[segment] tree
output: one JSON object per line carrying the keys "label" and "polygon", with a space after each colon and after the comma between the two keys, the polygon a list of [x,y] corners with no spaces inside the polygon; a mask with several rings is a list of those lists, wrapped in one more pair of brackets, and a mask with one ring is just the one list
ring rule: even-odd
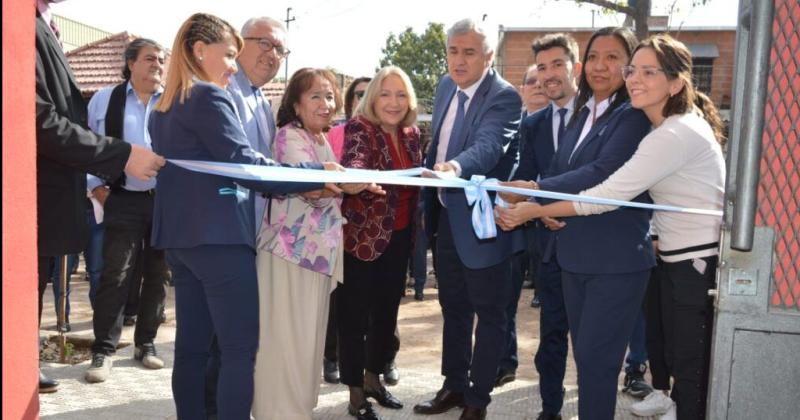
{"label": "tree", "polygon": [[[574,0],[577,4],[586,3],[593,4],[602,7],[606,10],[626,14],[625,26],[629,26],[632,22],[635,26],[635,33],[638,39],[642,40],[648,37],[649,33],[648,18],[651,13],[652,0]],[[692,7],[706,3],[710,0],[692,0]],[[677,0],[673,4],[673,9]]]}
{"label": "tree", "polygon": [[446,52],[446,37],[443,24],[437,23],[430,23],[424,33],[420,35],[416,34],[411,27],[397,35],[390,33],[386,41],[386,46],[382,49],[383,57],[380,61],[380,66],[394,65],[400,67],[408,74],[420,102],[427,106],[431,103],[438,80],[447,71]]}

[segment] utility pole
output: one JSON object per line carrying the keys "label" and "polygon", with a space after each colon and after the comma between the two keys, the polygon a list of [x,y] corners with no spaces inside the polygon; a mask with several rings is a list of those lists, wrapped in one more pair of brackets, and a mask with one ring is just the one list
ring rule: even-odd
{"label": "utility pole", "polygon": [[[290,19],[290,11],[293,9],[289,6],[286,11],[286,19],[285,21],[287,34],[288,34],[289,26],[290,22],[295,21],[296,19],[293,15]],[[288,67],[289,57],[287,56],[286,55],[284,63],[285,69],[285,74],[284,87],[288,86]]]}

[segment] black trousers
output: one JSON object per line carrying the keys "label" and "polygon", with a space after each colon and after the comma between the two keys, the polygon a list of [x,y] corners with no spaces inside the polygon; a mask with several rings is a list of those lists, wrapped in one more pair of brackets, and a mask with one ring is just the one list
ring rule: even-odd
{"label": "black trousers", "polygon": [[[324,358],[329,361],[334,362],[338,362],[339,358],[337,324],[337,311],[336,306],[337,298],[336,298],[339,287],[330,294],[329,315],[326,330],[326,335],[324,349]],[[393,361],[399,351],[400,345],[399,329],[395,328],[392,344],[390,349],[391,351],[389,362]],[[367,343],[367,351],[371,344]],[[369,341],[370,336],[366,337]]]}
{"label": "black trousers", "polygon": [[393,233],[391,239],[384,253],[374,261],[362,261],[348,253],[344,253],[344,283],[338,288],[337,301],[340,379],[343,384],[355,387],[363,387],[364,370],[377,374],[382,373],[384,367],[394,356],[394,335],[397,324],[397,315],[402,292],[405,287],[407,263],[411,250],[411,227]]}
{"label": "black trousers", "polygon": [[[43,306],[43,298],[47,285],[50,280],[51,268],[54,259],[59,260],[54,257],[48,256],[38,256],[38,322],[40,325]],[[55,305],[59,305],[57,301]]]}
{"label": "black trousers", "polygon": [[646,296],[646,342],[654,388],[662,390],[670,390],[670,377],[675,378],[671,396],[677,407],[677,418],[681,420],[705,418],[708,387],[712,330],[713,322],[713,301],[708,295],[708,290],[715,287],[715,276],[718,257],[713,256],[670,263],[659,260],[657,267],[653,269]]}
{"label": "black trousers", "polygon": [[154,198],[151,194],[116,190],[109,195],[104,207],[105,236],[103,246],[103,269],[97,294],[93,319],[95,340],[92,349],[93,353],[113,354],[119,341],[122,328],[123,314],[130,288],[130,283],[141,275],[143,279],[138,315],[134,335],[134,343],[138,345],[153,342],[160,324],[159,316],[165,304],[167,273],[167,268],[164,251],[151,248],[150,243]]}

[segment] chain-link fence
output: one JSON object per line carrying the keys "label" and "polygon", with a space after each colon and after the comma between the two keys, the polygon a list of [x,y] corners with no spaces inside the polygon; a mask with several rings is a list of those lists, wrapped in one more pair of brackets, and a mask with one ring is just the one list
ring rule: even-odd
{"label": "chain-link fence", "polygon": [[763,138],[763,152],[760,171],[761,177],[759,188],[759,206],[756,224],[774,226],[776,231],[775,261],[771,301],[771,306],[794,311],[800,310],[800,279],[798,279],[800,263],[800,143],[798,139],[798,127],[800,123],[800,28],[800,3],[796,0],[775,0],[775,15],[773,23],[773,43],[770,60],[771,71],[768,82],[768,94],[765,112],[765,126]]}

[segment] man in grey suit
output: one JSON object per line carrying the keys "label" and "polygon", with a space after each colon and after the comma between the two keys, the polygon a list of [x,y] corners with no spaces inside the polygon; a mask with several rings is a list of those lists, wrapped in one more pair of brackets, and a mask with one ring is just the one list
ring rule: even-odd
{"label": "man in grey suit", "polygon": [[[432,400],[416,405],[413,410],[419,414],[438,414],[457,406],[465,406],[460,418],[464,420],[484,419],[505,341],[506,319],[505,308],[511,296],[511,255],[524,248],[524,240],[519,232],[498,232],[495,238],[478,239],[471,226],[471,210],[461,189],[428,189],[424,192],[426,223],[429,235],[437,234],[437,271],[439,282],[439,297],[444,319],[442,370],[445,380],[441,389]],[[466,19],[456,23],[448,30],[447,49],[448,74],[441,79],[436,91],[433,113],[433,141],[428,153],[426,167],[451,172],[465,180],[475,175],[484,175],[488,178],[507,179],[516,157],[517,133],[521,100],[516,90],[491,69],[493,53],[484,33],[473,20]],[[472,340],[473,324],[477,315],[474,347]]]}
{"label": "man in grey suit", "polygon": [[[227,88],[232,97],[247,137],[253,149],[268,158],[271,157],[272,142],[277,130],[270,104],[263,96],[261,88],[275,77],[283,60],[290,52],[285,46],[286,40],[286,31],[281,22],[269,17],[256,17],[248,20],[242,27],[241,35],[245,41],[243,49],[237,59],[238,70],[231,78],[231,82]],[[256,213],[256,234],[259,230],[266,203],[266,196],[258,194],[255,201]]]}

